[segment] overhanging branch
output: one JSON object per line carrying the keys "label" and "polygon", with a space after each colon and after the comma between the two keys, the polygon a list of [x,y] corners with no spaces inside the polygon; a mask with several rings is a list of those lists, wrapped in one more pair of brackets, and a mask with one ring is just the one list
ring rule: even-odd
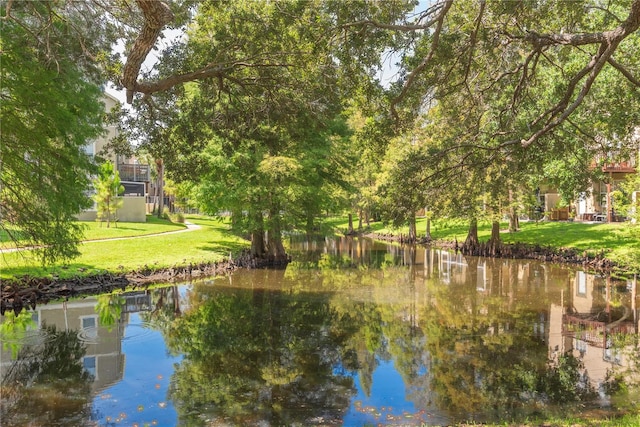
{"label": "overhanging branch", "polygon": [[155,44],[165,25],[166,25],[174,19],[174,15],[168,6],[163,1],[157,0],[136,0],[137,5],[141,9],[144,19],[144,25],[133,46],[128,53],[121,80],[121,84],[126,88],[126,99],[127,103],[132,103],[134,94],[138,89],[137,80],[140,70],[142,64]]}

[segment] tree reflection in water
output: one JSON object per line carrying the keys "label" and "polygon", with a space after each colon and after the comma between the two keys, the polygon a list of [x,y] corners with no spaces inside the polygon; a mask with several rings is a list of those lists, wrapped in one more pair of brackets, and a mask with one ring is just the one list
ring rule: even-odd
{"label": "tree reflection in water", "polygon": [[[638,401],[638,319],[636,287],[622,284],[552,264],[476,258],[438,251],[385,245],[374,247],[370,241],[349,239],[344,245],[328,242],[306,261],[299,257],[284,270],[244,270],[187,286],[172,285],[148,291],[145,302],[150,311],[138,313],[145,327],[161,331],[165,340],[160,350],[176,357],[159,373],[172,379],[155,415],[172,406],[160,425],[175,424],[175,408],[181,425],[361,425],[368,424],[435,425],[490,421],[517,423],[525,417],[609,409],[636,409]],[[2,383],[2,425],[88,425],[89,379],[80,364],[85,351],[74,332],[63,333],[47,327],[38,345],[24,346],[23,334],[33,323],[27,316],[2,325],[1,333],[23,346],[18,360]],[[96,309],[102,326],[120,324],[128,296],[108,295],[98,298]],[[132,360],[142,361],[138,369],[149,369],[144,360],[158,359],[158,348],[131,341],[127,349],[129,378],[138,378]],[[126,379],[109,399],[115,409],[136,396],[136,387],[127,387]],[[155,397],[137,410],[151,408],[159,401]],[[116,334],[116,349],[120,349],[122,334]],[[155,375],[152,383],[141,385],[159,388]]]}
{"label": "tree reflection in water", "polygon": [[[346,262],[344,250],[333,255],[324,253],[310,264],[293,261],[285,271],[242,271],[228,278],[217,278],[207,285],[195,285],[172,322],[166,322],[165,338],[172,353],[185,355],[174,374],[170,395],[183,422],[198,424],[204,419],[217,420],[243,425],[264,423],[275,425],[340,423],[346,412],[356,410],[371,415],[365,422],[398,421],[409,423],[430,422],[425,413],[436,412],[455,422],[470,420],[481,421],[518,420],[528,416],[601,405],[595,402],[596,391],[581,360],[569,348],[550,359],[549,326],[550,306],[563,303],[562,296],[572,276],[568,270],[559,270],[552,284],[537,265],[527,267],[525,278],[520,264],[470,258],[464,260],[465,269],[448,271],[446,285],[437,266],[426,272],[408,262],[400,265],[389,256],[371,255],[359,258],[366,263]],[[390,407],[365,407],[353,400],[358,388],[367,396],[372,394],[373,374],[383,362],[390,362],[403,379],[405,395],[397,398],[413,402],[415,413],[390,414]],[[360,253],[366,252],[353,245],[346,249]],[[539,327],[542,318],[547,326]]]}
{"label": "tree reflection in water", "polygon": [[200,424],[203,419],[231,421],[239,425],[256,424],[264,421],[269,425],[324,424],[337,422],[348,407],[354,390],[353,378],[339,371],[338,367],[353,370],[352,357],[343,350],[355,327],[351,322],[343,322],[329,305],[329,295],[319,294],[304,296],[278,291],[212,287],[197,287],[197,292],[193,292],[189,301],[190,308],[171,325],[166,344],[172,352],[184,354],[184,360],[176,369],[169,393],[183,424]]}
{"label": "tree reflection in water", "polygon": [[0,418],[4,427],[30,425],[48,425],[85,426],[91,423],[91,387],[92,377],[83,367],[81,361],[86,352],[86,348],[80,341],[76,331],[57,331],[55,326],[44,326],[41,331],[39,344],[25,345],[19,351],[16,359],[3,377],[1,385],[1,407]]}
{"label": "tree reflection in water", "polygon": [[[322,268],[323,289],[367,289],[371,303],[358,303],[343,297],[331,301],[334,308],[356,316],[360,310],[359,328],[347,346],[367,350],[359,360],[359,378],[366,393],[376,360],[393,360],[395,369],[403,376],[408,396],[418,408],[434,408],[447,412],[453,420],[499,421],[521,419],[532,414],[583,412],[585,407],[614,409],[628,407],[631,387],[637,394],[637,328],[632,325],[627,336],[633,343],[611,343],[611,349],[591,348],[592,360],[600,352],[618,352],[623,347],[627,349],[629,365],[624,375],[612,374],[600,380],[591,378],[580,353],[574,346],[579,344],[580,336],[574,337],[566,331],[562,313],[574,313],[584,300],[574,301],[578,285],[576,273],[565,266],[545,265],[529,261],[522,262],[461,256],[428,249],[418,256],[414,247],[400,246],[383,248],[369,242],[370,247],[363,250],[347,238],[344,245],[335,242],[327,247],[336,249],[317,253],[310,257],[314,267]],[[589,298],[593,300],[592,310],[596,313],[615,302],[628,300],[629,294],[622,286],[614,293],[609,282],[595,278]],[[344,260],[344,248],[361,274],[334,268],[348,265]],[[551,337],[562,344],[560,350],[550,342]],[[622,366],[608,365],[619,372]],[[637,297],[635,291],[630,295],[633,302]],[[609,315],[609,322],[617,320]]]}

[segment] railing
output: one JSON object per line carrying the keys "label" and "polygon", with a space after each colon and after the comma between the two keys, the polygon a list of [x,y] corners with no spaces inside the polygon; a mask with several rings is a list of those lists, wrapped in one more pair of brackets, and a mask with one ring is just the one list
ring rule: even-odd
{"label": "railing", "polygon": [[600,348],[607,348],[607,337],[611,335],[620,334],[631,334],[635,333],[635,324],[624,322],[608,328],[606,323],[602,322],[585,319],[569,315],[563,315],[563,323],[562,334],[566,336],[570,336]]}
{"label": "railing", "polygon": [[125,297],[125,303],[122,308],[122,313],[135,313],[145,311],[152,311],[151,299],[151,295],[146,293],[137,293],[133,295],[129,295]]}
{"label": "railing", "polygon": [[635,162],[625,161],[609,163],[602,166],[602,172],[618,172],[635,173]]}
{"label": "railing", "polygon": [[143,164],[121,164],[117,166],[121,182],[122,181],[145,182],[150,181],[150,169],[149,165]]}

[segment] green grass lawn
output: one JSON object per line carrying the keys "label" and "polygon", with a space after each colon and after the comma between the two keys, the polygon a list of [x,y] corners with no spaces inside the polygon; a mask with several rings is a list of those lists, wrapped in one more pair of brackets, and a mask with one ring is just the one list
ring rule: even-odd
{"label": "green grass lawn", "polygon": [[[546,221],[542,222],[521,222],[519,232],[509,233],[507,224],[503,223],[501,236],[504,242],[534,244],[556,248],[572,248],[592,254],[604,252],[607,258],[622,265],[637,268],[640,264],[640,226],[627,223],[594,223]],[[431,234],[433,239],[438,240],[464,242],[468,231],[468,222],[456,220],[436,220],[431,223]],[[408,226],[396,228],[385,225],[379,222],[372,222],[368,231],[373,233],[392,234],[408,234]],[[324,223],[339,232],[347,231],[348,225],[347,217],[328,218]],[[491,222],[478,222],[478,236],[481,241],[489,240],[491,233]],[[418,234],[424,236],[427,222],[424,218],[419,218],[417,222]],[[356,219],[354,227],[358,226]]]}
{"label": "green grass lawn", "polygon": [[146,223],[117,223],[115,228],[112,223],[111,228],[106,228],[106,225],[98,222],[83,222],[87,227],[85,231],[85,240],[93,240],[113,238],[137,236],[141,235],[161,233],[180,230],[186,228],[185,224],[175,223],[165,219],[160,219],[153,215],[147,215]]}
{"label": "green grass lawn", "polygon": [[[84,240],[94,240],[136,236],[148,234],[162,233],[186,228],[185,224],[176,223],[163,219],[159,219],[155,216],[147,214],[146,223],[130,223],[124,222],[112,223],[111,227],[107,228],[106,223],[102,223],[93,221],[78,221],[84,228]],[[27,243],[24,240],[12,241],[3,229],[0,233],[0,248],[12,248],[18,246],[23,246]]]}
{"label": "green grass lawn", "polygon": [[[82,255],[66,264],[59,263],[49,267],[43,267],[30,251],[3,253],[0,260],[0,278],[20,277],[26,274],[37,277],[45,277],[51,274],[67,277],[100,273],[106,271],[114,272],[135,270],[145,266],[160,268],[191,263],[220,261],[228,258],[230,253],[236,253],[249,246],[249,242],[231,234],[227,223],[217,219],[195,216],[188,216],[187,220],[202,227],[198,230],[172,234],[162,234],[123,240],[87,241],[78,247]],[[121,234],[114,234],[109,237],[121,237],[170,231],[184,228],[184,226],[153,220],[146,226],[142,224],[132,224],[126,229],[120,224]],[[104,230],[91,230],[86,237],[97,239],[108,237]]]}

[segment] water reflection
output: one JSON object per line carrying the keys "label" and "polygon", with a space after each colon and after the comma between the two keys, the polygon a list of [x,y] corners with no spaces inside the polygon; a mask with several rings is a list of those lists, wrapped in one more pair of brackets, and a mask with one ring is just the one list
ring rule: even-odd
{"label": "water reflection", "polygon": [[[618,282],[565,267],[534,262],[472,258],[442,251],[379,244],[363,238],[291,242],[295,260],[284,270],[250,270],[189,285],[170,286],[144,292],[111,295],[41,307],[21,320],[5,318],[0,330],[3,339],[2,370],[5,381],[10,363],[28,342],[42,343],[30,331],[48,323],[71,334],[85,353],[74,356],[90,380],[90,421],[99,426],[113,422],[166,425],[329,425],[334,424],[441,425],[463,421],[501,421],[560,412],[625,409],[637,405],[638,318],[636,282]],[[77,419],[79,413],[68,405],[60,405],[59,419]],[[42,416],[28,406],[14,405],[24,420]],[[3,421],[8,407],[3,403]]]}
{"label": "water reflection", "polygon": [[348,370],[355,368],[354,356],[345,344],[355,328],[352,320],[335,312],[329,305],[330,295],[319,293],[304,295],[260,289],[244,289],[205,285],[195,287],[189,296],[189,310],[172,324],[167,333],[167,346],[172,352],[184,354],[184,361],[175,371],[169,395],[178,409],[181,423],[192,425],[205,417],[210,420],[229,421],[242,425],[266,422],[270,425],[286,425],[337,422],[348,407],[353,388],[353,378],[335,370],[340,366]]}
{"label": "water reflection", "polygon": [[81,361],[87,351],[74,332],[56,330],[55,326],[44,326],[40,334],[41,338],[40,342],[27,344],[18,351],[14,360],[4,368],[1,386],[2,394],[2,409],[1,418],[3,426],[40,425],[86,425],[91,418],[90,408],[92,375],[83,366]]}

